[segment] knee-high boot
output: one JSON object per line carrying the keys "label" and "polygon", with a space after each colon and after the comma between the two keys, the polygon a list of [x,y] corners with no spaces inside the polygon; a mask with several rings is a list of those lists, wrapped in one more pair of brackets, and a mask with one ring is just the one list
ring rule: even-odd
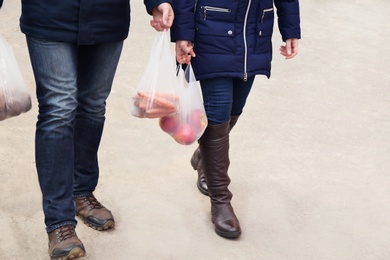
{"label": "knee-high boot", "polygon": [[204,173],[208,189],[211,205],[211,215],[215,228],[215,232],[222,237],[231,238],[235,238],[241,236],[241,230],[239,222],[235,214],[231,204],[232,194],[228,188],[230,181],[228,174],[228,170],[230,162],[229,157],[229,131],[230,133],[229,121],[218,125],[209,125],[200,139],[199,145],[201,154]]}
{"label": "knee-high boot", "polygon": [[[195,170],[198,172],[197,185],[198,188],[201,193],[207,196],[209,195],[207,186],[206,181],[204,176],[204,172],[201,159],[201,155],[199,147],[197,147],[192,156],[190,161],[193,168]],[[229,133],[235,125],[240,115],[241,114],[237,115],[232,115],[229,124]]]}

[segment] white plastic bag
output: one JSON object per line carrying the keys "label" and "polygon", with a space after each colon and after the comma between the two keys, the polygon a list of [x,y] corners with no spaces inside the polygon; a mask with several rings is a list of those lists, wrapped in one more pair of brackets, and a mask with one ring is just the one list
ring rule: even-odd
{"label": "white plastic bag", "polygon": [[172,136],[174,140],[180,144],[189,145],[193,143],[201,137],[207,126],[208,122],[203,103],[203,96],[198,82],[197,82],[191,65],[187,65],[185,70],[179,67],[178,71],[179,89],[179,105],[177,113],[167,116],[161,117],[159,121],[160,128],[165,132]]}
{"label": "white plastic bag", "polygon": [[20,70],[13,52],[12,48],[0,34],[0,121],[4,120],[11,117],[17,116],[30,110],[31,108],[31,97],[25,84]]}
{"label": "white plastic bag", "polygon": [[154,41],[148,63],[145,69],[140,81],[135,90],[132,96],[132,101],[130,106],[131,114],[136,117],[143,118],[159,118],[176,112],[178,104],[178,97],[177,93],[178,89],[178,82],[175,74],[176,68],[174,58],[170,48],[169,33],[168,29],[161,32],[157,32]]}

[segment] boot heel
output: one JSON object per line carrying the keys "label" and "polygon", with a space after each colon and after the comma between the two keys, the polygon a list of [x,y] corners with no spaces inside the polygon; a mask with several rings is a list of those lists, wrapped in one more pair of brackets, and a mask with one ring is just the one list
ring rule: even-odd
{"label": "boot heel", "polygon": [[198,167],[200,160],[200,151],[198,147],[194,152],[192,157],[191,158],[190,162],[192,167],[193,167],[194,170],[197,170],[198,168]]}
{"label": "boot heel", "polygon": [[192,157],[191,158],[190,163],[194,170],[198,172],[198,176],[196,185],[200,192],[205,195],[208,196],[209,194],[205,178],[203,170],[201,164],[201,156],[199,146],[194,152]]}

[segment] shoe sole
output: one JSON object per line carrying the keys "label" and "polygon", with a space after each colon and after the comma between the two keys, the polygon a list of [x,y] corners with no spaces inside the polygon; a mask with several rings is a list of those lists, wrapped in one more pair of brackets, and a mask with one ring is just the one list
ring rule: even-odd
{"label": "shoe sole", "polygon": [[64,256],[56,257],[51,256],[50,260],[67,260],[79,258],[86,256],[86,252],[82,248],[76,247],[70,251],[68,255]]}
{"label": "shoe sole", "polygon": [[238,238],[241,234],[241,231],[228,232],[224,231],[220,231],[216,229],[215,230],[215,231],[219,236],[230,239]]}
{"label": "shoe sole", "polygon": [[111,229],[113,229],[115,226],[115,222],[112,220],[107,221],[103,226],[99,226],[94,223],[90,222],[85,218],[78,214],[75,215],[79,217],[79,218],[83,220],[84,224],[85,224],[89,227],[90,227],[95,230],[100,231],[105,231]]}

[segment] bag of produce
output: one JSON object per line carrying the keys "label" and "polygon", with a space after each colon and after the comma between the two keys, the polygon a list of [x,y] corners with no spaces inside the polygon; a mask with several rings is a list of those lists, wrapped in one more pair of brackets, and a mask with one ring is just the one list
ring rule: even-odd
{"label": "bag of produce", "polygon": [[12,48],[0,34],[0,121],[4,120],[8,118],[17,116],[30,110],[31,108],[31,97],[26,86],[22,77],[22,75],[15,57]]}
{"label": "bag of produce", "polygon": [[201,137],[207,126],[208,122],[203,103],[203,98],[201,90],[193,72],[191,65],[186,65],[185,71],[179,65],[178,69],[179,91],[179,106],[176,113],[166,116],[160,117],[159,122],[160,128],[165,132],[172,136],[175,141],[184,145],[189,145],[193,143]]}
{"label": "bag of produce", "polygon": [[140,80],[132,96],[132,101],[130,106],[131,114],[136,117],[143,118],[159,118],[176,112],[179,101],[177,93],[178,89],[178,82],[175,73],[175,61],[170,48],[169,33],[168,29],[161,32],[157,32],[152,47],[148,63]]}

